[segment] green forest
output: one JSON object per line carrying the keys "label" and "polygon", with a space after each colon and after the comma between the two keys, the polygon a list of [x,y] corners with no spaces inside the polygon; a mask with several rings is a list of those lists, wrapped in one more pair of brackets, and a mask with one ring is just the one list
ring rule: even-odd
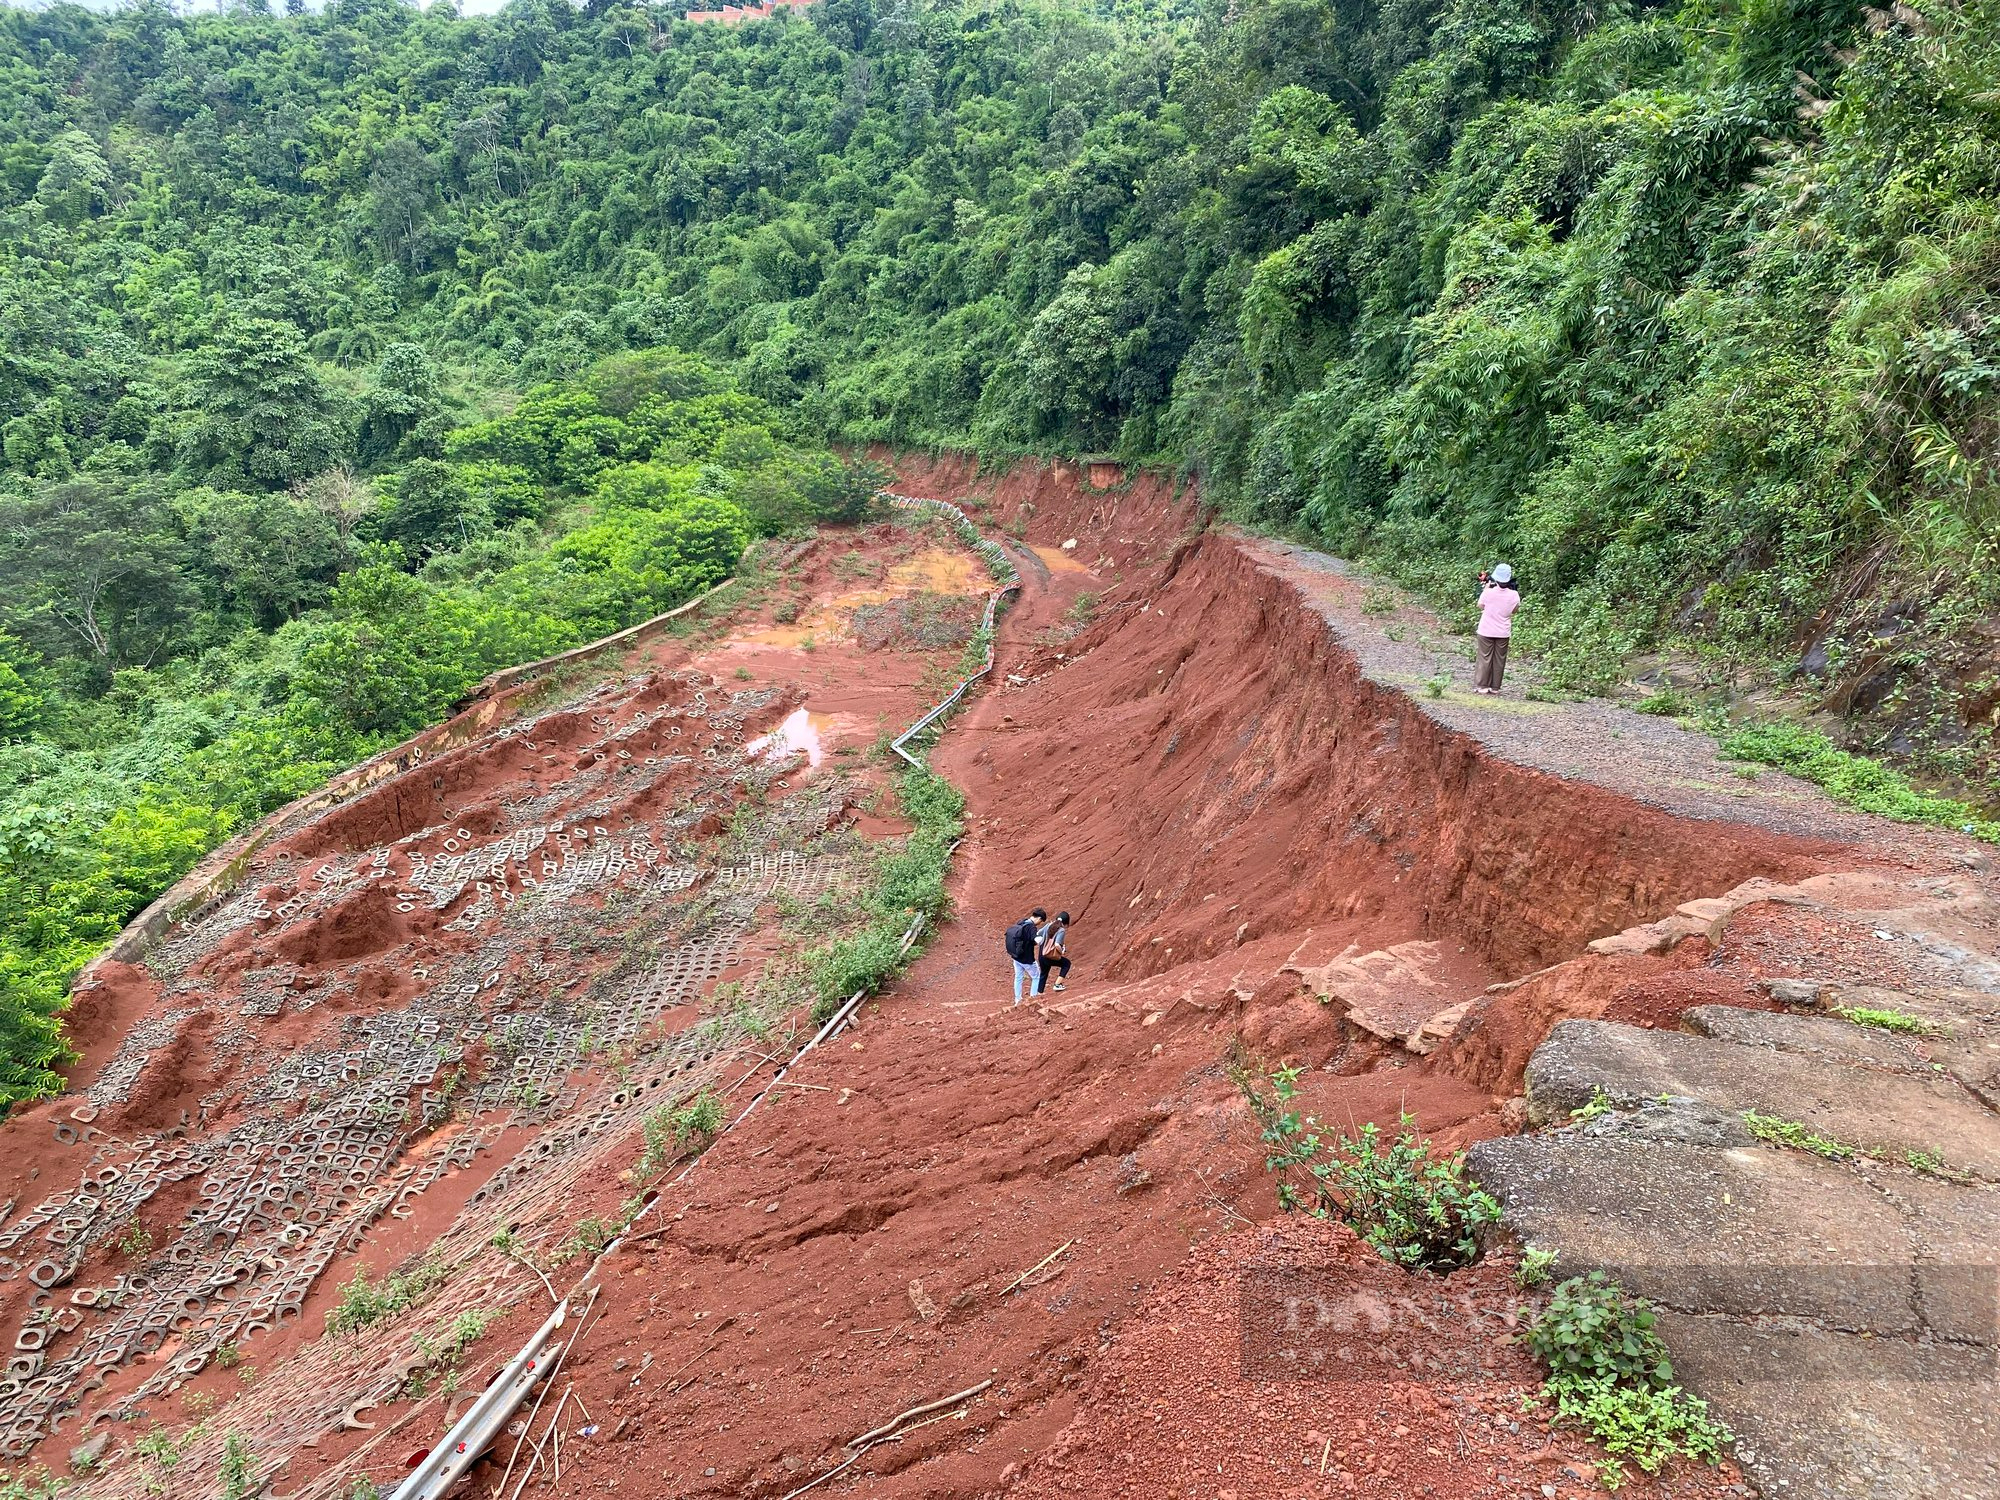
{"label": "green forest", "polygon": [[1110,0],[834,0],[736,28],[684,22],[685,7],[519,0],[489,18],[398,1],[235,2],[184,16],[161,4],[0,12],[0,1099],[53,1087],[66,982],[113,931],[230,830],[439,715],[485,673],[653,614],[724,575],[751,536],[855,510],[868,483],[828,450],[862,442],[1113,456],[1184,466],[1227,514],[1358,556],[1441,599],[1460,596],[1476,562],[1508,557],[1527,579],[1526,637],[1559,689],[1605,690],[1630,654],[1668,642],[1719,662],[1764,662],[1852,721],[1854,741],[1991,801],[2000,688],[1993,405],[2000,367],[1992,272],[2000,259],[2000,33],[1990,0],[1871,7],[1832,0]]}

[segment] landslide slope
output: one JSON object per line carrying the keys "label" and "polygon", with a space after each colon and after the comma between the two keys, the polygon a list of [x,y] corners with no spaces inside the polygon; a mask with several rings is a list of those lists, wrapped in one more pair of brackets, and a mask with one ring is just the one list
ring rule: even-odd
{"label": "landslide slope", "polygon": [[[903,462],[897,489],[955,498],[1009,549],[1026,589],[1002,627],[995,677],[932,753],[969,805],[952,888],[958,919],[849,1034],[808,1056],[610,1255],[540,1425],[563,1431],[561,1490],[783,1497],[818,1479],[824,1492],[891,1495],[1279,1493],[1459,1496],[1590,1492],[1592,1453],[1520,1406],[1537,1375],[1506,1335],[1519,1300],[1503,1262],[1443,1281],[1389,1268],[1337,1226],[1276,1227],[1263,1147],[1230,1070],[1297,1065],[1307,1108],[1342,1128],[1401,1119],[1486,1163],[1574,1143],[1513,1131],[1566,1117],[1575,1083],[1531,1060],[1559,1022],[1620,1027],[1663,1042],[1689,1010],[1775,1017],[1773,984],[1810,966],[1909,995],[1992,950],[1984,857],[1946,836],[1882,829],[1777,776],[1741,782],[1700,738],[1651,720],[1414,688],[1453,669],[1458,646],[1414,609],[1384,617],[1361,584],[1320,558],[1206,528],[1191,497],[1160,477],[1050,464],[985,478],[954,461]],[[285,1494],[333,1495],[360,1476],[387,1486],[458,1404],[410,1356],[485,1291],[470,1282],[381,1322],[372,1345],[395,1379],[341,1388],[314,1307],[274,1368],[281,1392],[321,1386],[312,1415],[260,1450]],[[788,624],[766,609],[687,664],[734,693],[734,665],[791,686],[743,735],[829,694],[903,693],[849,708],[848,736],[918,700],[915,665],[810,638],[811,604]],[[533,1256],[563,1291],[584,1265],[561,1240],[630,1195],[642,1114],[607,1116],[531,1217]],[[1598,1240],[1548,1218],[1519,1181],[1567,1192],[1562,1168],[1492,1176],[1517,1234],[1585,1267],[1645,1229],[1647,1197],[1584,1198]],[[1065,994],[1013,1007],[999,931],[1033,904],[1072,912],[1077,970]],[[1244,1316],[1246,1293],[1296,1287],[1348,1311],[1336,1377],[1298,1379],[1287,1331]],[[1704,1386],[1759,1439],[1745,1459],[1774,1491],[1806,1471],[1799,1453],[1711,1361]],[[464,1390],[503,1360],[542,1316],[527,1272],[509,1273],[510,1306],[461,1351]],[[743,1035],[700,1081],[742,1099],[790,1049]],[[1663,1254],[1647,1289],[1704,1327],[1759,1311],[1684,1298]],[[210,1373],[187,1388],[222,1405],[200,1439],[208,1466],[245,1398]],[[372,1269],[419,1266],[436,1227],[416,1224],[368,1252]],[[1739,1476],[1730,1467],[1637,1481],[1639,1493],[1722,1494]],[[696,981],[696,1010],[713,1010],[713,979],[742,977],[753,1011],[777,937],[738,966]],[[872,1447],[849,1443],[904,1410],[970,1390]],[[564,986],[546,961],[521,999],[527,1015],[552,1013]],[[1642,1118],[1644,1052],[1628,1048],[1620,1114]],[[824,777],[763,789],[778,810],[826,795]],[[1759,1101],[1718,1095],[1677,1114],[1714,1123]],[[880,834],[865,788],[839,799],[856,834]],[[637,961],[664,959],[655,928],[631,928]],[[187,1396],[164,1389],[149,1415],[186,1421]],[[365,1396],[368,1431],[342,1430],[338,1405]],[[529,1118],[502,1145],[563,1139]],[[828,560],[813,577],[821,593],[852,586]],[[573,795],[574,761],[550,773],[546,792]],[[1971,1077],[1984,1033],[1955,1030]],[[471,1483],[490,1490],[512,1442]],[[1821,1424],[1840,1402],[1794,1402]],[[1716,1149],[1772,1151],[1719,1132]],[[338,961],[339,923],[315,936]]]}

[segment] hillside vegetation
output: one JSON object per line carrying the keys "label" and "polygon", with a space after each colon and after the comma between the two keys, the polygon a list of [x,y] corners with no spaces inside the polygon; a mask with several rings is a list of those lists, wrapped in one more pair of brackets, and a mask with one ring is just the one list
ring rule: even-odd
{"label": "hillside vegetation", "polygon": [[484,20],[382,0],[338,0],[319,13],[0,11],[0,734],[15,741],[0,798],[4,1093],[48,1086],[56,998],[77,961],[225,829],[435,714],[490,666],[564,645],[686,594],[755,528],[850,506],[862,483],[809,445],[830,440],[1089,452],[1186,463],[1234,514],[1361,554],[1442,598],[1460,594],[1473,562],[1507,556],[1528,579],[1527,630],[1560,686],[1603,688],[1629,652],[1672,639],[1717,659],[1791,663],[1858,738],[1990,800],[2000,683],[1993,482],[2000,49],[1991,2],[1870,9],[1833,0],[1697,0],[1675,7],[1478,0],[833,1],[737,29],[680,22],[678,8],[523,0]]}

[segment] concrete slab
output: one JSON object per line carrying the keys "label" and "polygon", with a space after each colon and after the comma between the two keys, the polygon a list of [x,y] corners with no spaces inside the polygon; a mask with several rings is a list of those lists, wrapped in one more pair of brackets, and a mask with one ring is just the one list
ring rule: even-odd
{"label": "concrete slab", "polygon": [[1802,1056],[1685,1033],[1650,1030],[1605,1022],[1570,1020],[1557,1025],[1525,1070],[1529,1118],[1538,1123],[1564,1119],[1601,1089],[1614,1100],[1633,1103],[1665,1094],[1687,1097],[1729,1112],[1754,1110],[1801,1123],[1820,1134],[1872,1154],[1931,1153],[1960,1170],[1989,1181],[2000,1181],[2000,1117],[1948,1078],[1926,1079],[1830,1059]]}
{"label": "concrete slab", "polygon": [[1926,1047],[1917,1039],[1831,1017],[1755,1010],[1725,1005],[1703,1005],[1684,1013],[1683,1024],[1697,1034],[1747,1045],[1770,1047],[1807,1056],[1822,1057],[1921,1075],[1933,1072]]}
{"label": "concrete slab", "polygon": [[1666,1306],[1693,1312],[1791,1316],[1886,1336],[1923,1332],[1916,1274],[1924,1249],[1898,1206],[1853,1170],[1803,1154],[1760,1147],[1718,1150],[1675,1143],[1559,1134],[1481,1141],[1469,1153],[1470,1172],[1502,1202],[1509,1228],[1526,1242],[1558,1252],[1560,1275],[1607,1269],[1630,1289]]}
{"label": "concrete slab", "polygon": [[2000,1394],[1993,1351],[1935,1342],[1907,1342],[1798,1326],[1762,1324],[1662,1311],[1658,1323],[1682,1379],[1705,1398],[1738,1435],[1737,1460],[1769,1500],[1992,1500],[2000,1491]]}

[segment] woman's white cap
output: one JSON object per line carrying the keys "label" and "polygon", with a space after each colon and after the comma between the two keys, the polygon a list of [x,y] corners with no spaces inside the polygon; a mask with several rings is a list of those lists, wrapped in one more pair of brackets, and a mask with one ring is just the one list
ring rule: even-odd
{"label": "woman's white cap", "polygon": [[1505,584],[1511,581],[1513,574],[1511,567],[1505,563],[1499,563],[1493,568],[1490,576],[1495,583]]}

